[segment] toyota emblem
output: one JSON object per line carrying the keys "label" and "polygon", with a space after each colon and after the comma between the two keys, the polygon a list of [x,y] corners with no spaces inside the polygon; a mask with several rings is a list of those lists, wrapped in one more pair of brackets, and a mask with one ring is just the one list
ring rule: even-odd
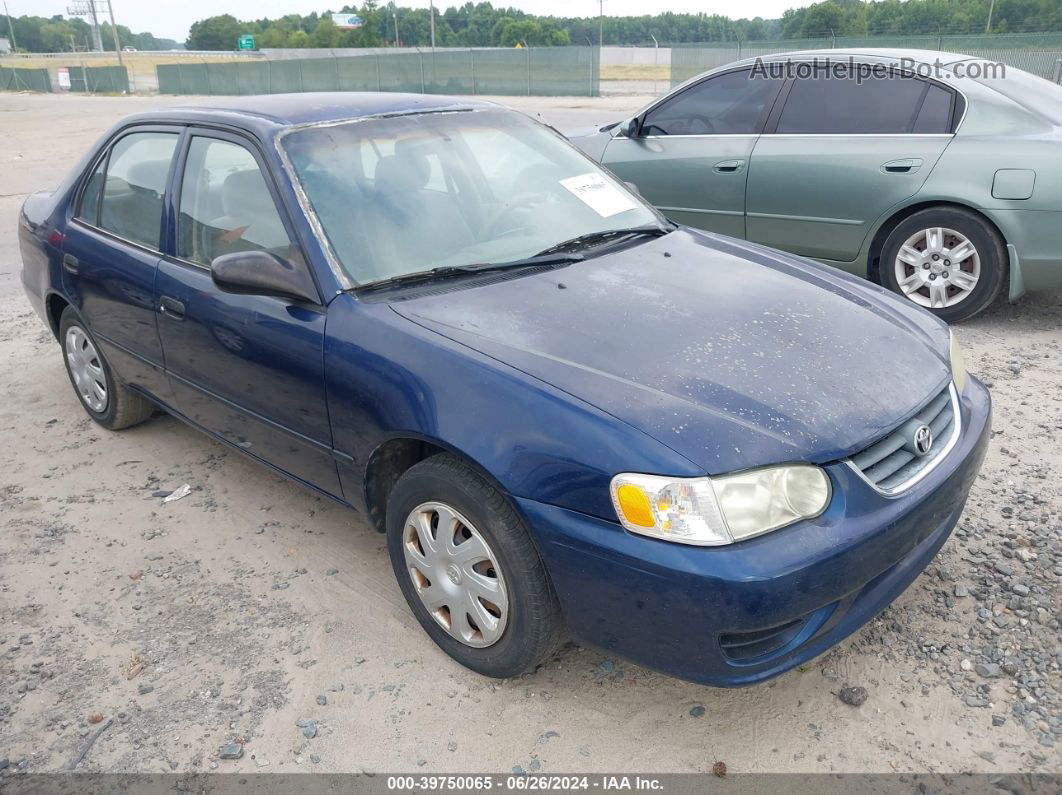
{"label": "toyota emblem", "polygon": [[927,424],[923,424],[915,429],[913,437],[913,446],[917,455],[924,456],[930,452],[933,442],[933,436],[931,428]]}

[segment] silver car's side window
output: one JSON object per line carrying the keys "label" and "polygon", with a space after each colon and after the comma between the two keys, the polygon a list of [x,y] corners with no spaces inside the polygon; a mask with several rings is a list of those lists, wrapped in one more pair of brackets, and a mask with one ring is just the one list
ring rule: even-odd
{"label": "silver car's side window", "polygon": [[648,112],[642,124],[641,131],[642,136],[719,135],[758,134],[765,109],[773,97],[778,82],[776,78],[752,74],[752,70],[737,70],[709,78],[682,91]]}
{"label": "silver car's side window", "polygon": [[933,83],[898,73],[862,74],[834,68],[813,71],[811,75],[795,77],[775,130],[777,134],[822,134],[845,135],[938,134],[950,132],[953,93]]}
{"label": "silver car's side window", "polygon": [[290,240],[257,161],[250,151],[241,145],[219,139],[197,136],[190,141],[181,187],[178,226],[177,256],[207,266],[218,256],[239,251],[264,250],[285,258],[291,258]]}
{"label": "silver car's side window", "polygon": [[938,85],[927,83],[926,93],[911,131],[917,134],[936,134],[950,132],[953,116],[954,94]]}

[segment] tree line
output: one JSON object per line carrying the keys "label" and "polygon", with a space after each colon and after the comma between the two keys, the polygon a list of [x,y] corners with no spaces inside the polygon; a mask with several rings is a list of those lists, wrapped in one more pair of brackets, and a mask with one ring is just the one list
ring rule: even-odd
{"label": "tree line", "polygon": [[[620,17],[543,17],[486,2],[470,2],[435,11],[435,45],[441,47],[513,47],[520,41],[533,47],[596,44],[600,36],[605,45],[644,45],[656,40],[666,44],[701,41],[740,41],[831,36],[926,35],[965,33],[1062,32],[1062,3],[1058,0],[994,0],[967,0],[827,0],[787,11],[780,19],[733,19],[715,14],[662,14]],[[365,22],[359,30],[339,30],[331,22],[329,12],[244,22],[226,14],[193,23],[187,42],[188,49],[232,49],[239,33],[254,33],[258,47],[376,47],[393,46],[422,47],[431,43],[431,24],[428,8],[410,8],[367,1],[362,6],[344,5],[338,12],[358,14]]]}
{"label": "tree line", "polygon": [[[436,10],[435,41],[439,47],[537,46],[598,43],[600,37],[604,44],[649,44],[655,39],[664,44],[721,41],[741,41],[840,36],[969,34],[986,32],[991,7],[991,32],[1062,32],[1062,2],[1056,0],[943,0],[827,0],[787,11],[778,19],[736,19],[714,14],[685,14],[668,12],[652,15],[612,17],[544,17],[479,1]],[[336,13],[357,13],[365,23],[356,30],[340,30],[331,23],[330,12],[286,16],[276,20],[237,21],[231,14],[208,18],[193,24],[186,45],[189,49],[231,49],[240,33],[254,33],[258,47],[344,47],[425,46],[430,43],[430,11],[368,1],[360,6],[346,5]]]}
{"label": "tree line", "polygon": [[[21,52],[64,52],[93,50],[92,26],[81,17],[64,18],[60,16],[42,17],[25,15],[18,17],[7,17],[0,20],[0,35],[9,39]],[[126,26],[118,24],[117,29],[120,47],[132,47],[138,50],[163,50],[176,49],[181,45],[175,40],[155,37],[152,33],[134,33]],[[103,50],[114,51],[114,40],[110,24],[101,20],[100,31]]]}
{"label": "tree line", "polygon": [[[480,1],[435,10],[435,42],[439,47],[556,46],[603,42],[607,44],[650,44],[654,38],[663,44],[723,41],[745,41],[838,36],[919,35],[1062,31],[1062,2],[1055,0],[828,0],[788,10],[778,19],[736,19],[714,14],[683,14],[667,12],[653,15],[613,17],[545,17]],[[342,6],[336,13],[356,13],[364,20],[361,27],[350,30],[335,27],[330,12],[286,15],[278,19],[240,20],[226,13],[193,23],[184,47],[196,50],[233,50],[240,35],[254,34],[257,48],[314,48],[426,46],[431,42],[429,9],[414,9],[367,0],[363,4]],[[19,50],[53,52],[91,48],[91,28],[82,18],[15,17],[13,27]],[[144,33],[135,34],[119,24],[119,44],[143,50],[174,49],[179,43]],[[108,24],[102,32],[104,49],[114,49]]]}
{"label": "tree line", "polygon": [[[338,29],[331,20],[331,11],[304,15],[290,14],[279,19],[239,20],[228,14],[208,18],[192,24],[186,44],[187,49],[232,49],[239,34],[253,33],[257,48],[331,48],[396,46],[427,46],[431,40],[431,17],[428,9],[414,9],[393,5],[382,6],[371,0],[360,6],[344,6],[335,13],[356,13],[364,23],[356,29]],[[570,43],[570,36],[559,19],[532,15],[516,9],[497,7],[488,2],[467,3],[462,6],[435,10],[435,42],[439,47],[512,46],[522,43],[532,46],[562,46]]]}
{"label": "tree line", "polygon": [[787,10],[778,22],[780,38],[826,37],[832,36],[921,35],[1044,32],[1062,31],[1062,3],[1057,0],[934,0],[881,0],[865,3],[860,0],[827,0],[804,8]]}

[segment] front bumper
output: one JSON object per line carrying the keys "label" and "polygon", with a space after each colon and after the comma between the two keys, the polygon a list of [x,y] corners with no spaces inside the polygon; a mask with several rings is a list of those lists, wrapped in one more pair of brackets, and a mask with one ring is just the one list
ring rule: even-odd
{"label": "front bumper", "polygon": [[826,467],[835,488],[829,509],[817,519],[726,547],[692,547],[628,534],[617,523],[525,499],[516,501],[532,527],[571,631],[581,640],[673,676],[716,686],[744,686],[774,677],[822,653],[871,619],[902,593],[935,556],[957,522],[984,456],[990,432],[991,402],[987,390],[972,377],[960,399],[963,427],[956,447],[925,479],[898,496],[883,497],[843,463]]}

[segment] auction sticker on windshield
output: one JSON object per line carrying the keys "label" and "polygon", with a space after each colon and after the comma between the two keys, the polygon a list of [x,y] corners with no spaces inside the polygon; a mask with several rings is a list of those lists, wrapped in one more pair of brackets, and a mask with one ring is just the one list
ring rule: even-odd
{"label": "auction sticker on windshield", "polygon": [[589,206],[602,217],[609,217],[636,207],[635,203],[632,199],[606,180],[600,173],[589,173],[560,180],[560,184]]}

